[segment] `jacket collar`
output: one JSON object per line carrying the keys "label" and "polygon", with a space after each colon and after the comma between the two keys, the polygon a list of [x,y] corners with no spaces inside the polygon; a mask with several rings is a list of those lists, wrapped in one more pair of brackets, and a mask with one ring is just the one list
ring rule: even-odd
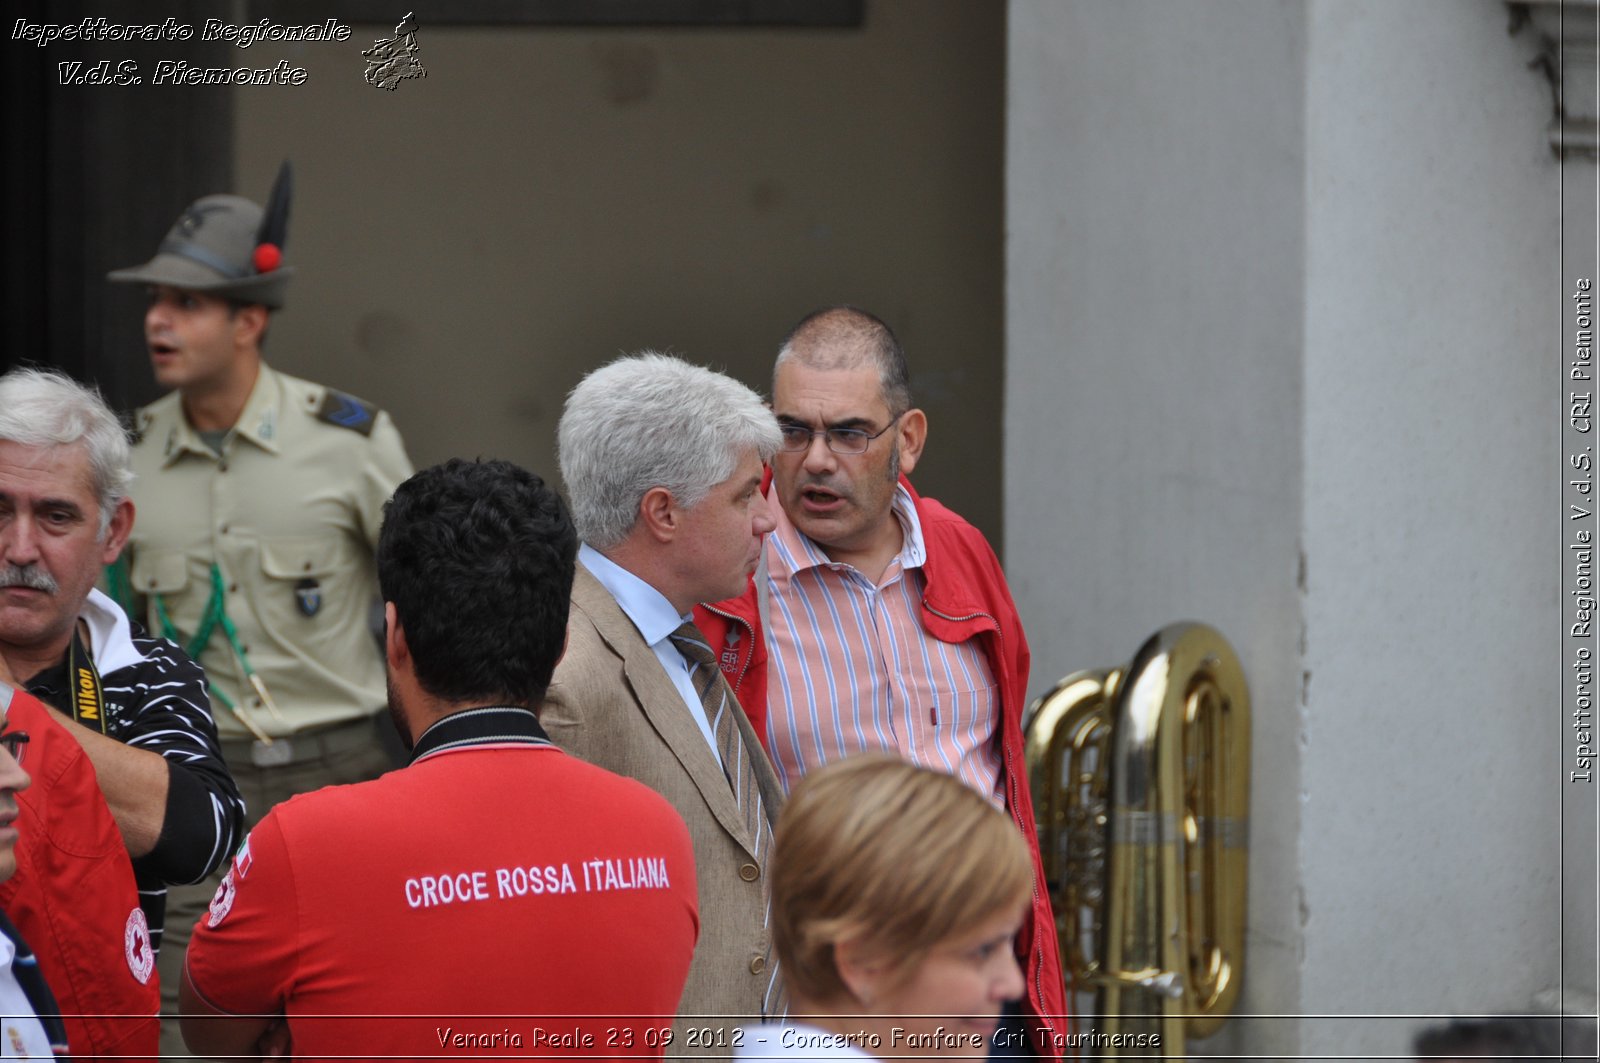
{"label": "jacket collar", "polygon": [[[581,611],[607,649],[619,659],[628,692],[651,727],[699,791],[709,810],[728,834],[754,857],[756,848],[721,767],[658,658],[611,593],[586,567],[579,565],[575,574],[572,596],[575,617]],[[733,715],[752,757],[761,748],[742,710]],[[761,792],[770,818],[781,800],[773,777],[771,789],[764,781]],[[767,776],[772,770],[763,764]]]}
{"label": "jacket collar", "polygon": [[89,651],[99,672],[105,675],[137,663],[142,658],[132,641],[131,627],[127,614],[112,600],[97,588],[92,587],[78,615],[89,630]]}
{"label": "jacket collar", "polygon": [[660,591],[638,576],[585,543],[580,546],[579,561],[612,596],[647,644],[653,647],[671,635],[684,621]]}

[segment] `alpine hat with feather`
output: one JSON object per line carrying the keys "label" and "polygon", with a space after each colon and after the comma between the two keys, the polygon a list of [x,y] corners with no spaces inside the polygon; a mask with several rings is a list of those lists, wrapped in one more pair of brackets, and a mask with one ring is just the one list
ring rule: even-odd
{"label": "alpine hat with feather", "polygon": [[266,210],[249,200],[235,195],[212,195],[201,198],[186,208],[165,236],[153,259],[141,265],[109,272],[108,279],[113,282],[163,285],[210,294],[244,303],[258,303],[273,309],[282,308],[293,269],[282,264],[292,190],[292,170],[287,160],[280,167]]}

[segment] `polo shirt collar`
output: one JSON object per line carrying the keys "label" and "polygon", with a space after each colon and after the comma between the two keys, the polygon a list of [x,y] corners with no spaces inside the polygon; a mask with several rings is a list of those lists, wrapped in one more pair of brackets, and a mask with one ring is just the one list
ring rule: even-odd
{"label": "polo shirt collar", "polygon": [[131,626],[127,614],[111,599],[97,588],[91,588],[78,615],[89,629],[89,651],[102,675],[109,674],[138,663],[142,658],[132,641]]}
{"label": "polo shirt collar", "polygon": [[585,543],[579,547],[579,561],[612,595],[648,645],[653,647],[670,636],[687,618],[677,613],[671,603],[654,587]]}
{"label": "polo shirt collar", "polygon": [[[769,570],[786,579],[809,569],[824,567],[834,564],[820,547],[796,528],[774,496],[775,491],[769,497],[775,525],[769,539],[774,548],[769,550]],[[898,483],[891,506],[891,512],[901,525],[903,536],[902,549],[891,562],[903,571],[923,566],[926,562],[926,549],[919,517],[913,500],[904,483]]]}
{"label": "polo shirt collar", "polygon": [[530,709],[510,706],[489,706],[455,712],[431,724],[416,741],[409,762],[414,764],[430,755],[467,748],[510,745],[547,747],[553,744]]}

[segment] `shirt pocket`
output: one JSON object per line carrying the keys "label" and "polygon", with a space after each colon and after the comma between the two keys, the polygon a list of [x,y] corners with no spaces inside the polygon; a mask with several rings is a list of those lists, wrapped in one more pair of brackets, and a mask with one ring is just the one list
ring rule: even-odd
{"label": "shirt pocket", "polygon": [[935,644],[926,658],[919,656],[903,665],[900,680],[911,709],[907,716],[919,748],[945,747],[946,753],[953,755],[958,748],[964,752],[988,743],[997,725],[998,685],[992,678],[986,663],[971,644]]}
{"label": "shirt pocket", "polygon": [[272,579],[298,581],[304,579],[320,579],[337,571],[342,544],[339,535],[288,537],[262,541],[260,545],[261,567],[265,576]]}
{"label": "shirt pocket", "polygon": [[159,594],[165,596],[176,595],[184,590],[189,581],[188,558],[183,551],[167,551],[136,548],[133,554],[129,575],[134,591],[144,595]]}
{"label": "shirt pocket", "polygon": [[936,688],[924,695],[929,726],[937,731],[950,732],[968,732],[986,737],[993,733],[997,719],[995,708],[998,698],[998,684],[966,680],[958,676],[955,688]]}
{"label": "shirt pocket", "polygon": [[307,623],[326,617],[329,612],[331,584],[341,572],[348,569],[343,538],[338,535],[283,537],[261,541],[259,549],[262,576],[261,595],[256,607],[277,623]]}

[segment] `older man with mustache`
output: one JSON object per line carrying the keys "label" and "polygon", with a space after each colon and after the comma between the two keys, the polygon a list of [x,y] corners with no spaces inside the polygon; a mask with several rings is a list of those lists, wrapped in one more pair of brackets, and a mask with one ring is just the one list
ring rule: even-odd
{"label": "older man with mustache", "polygon": [[[43,800],[25,815],[24,847],[37,847],[37,872],[18,878],[16,918],[37,911],[40,931],[25,925],[75,1027],[71,1032],[80,1052],[128,1052],[123,1026],[105,1017],[156,1011],[155,952],[159,950],[167,884],[197,882],[219,866],[239,841],[245,808],[222,757],[201,670],[181,649],[138,628],[94,585],[104,566],[119,556],[134,522],[128,442],[122,426],[96,393],[57,373],[17,369],[0,378],[0,656],[21,687],[49,707],[67,742],[53,770],[41,772]],[[98,853],[99,835],[86,845],[84,827],[108,806],[120,838],[112,856],[123,868],[102,868],[103,860],[49,863],[66,852]],[[89,794],[69,800],[46,791],[67,776],[66,762],[85,758]],[[138,896],[112,903],[122,887],[97,876],[94,889],[71,890],[79,874],[138,880]],[[51,969],[60,943],[61,976]]]}

